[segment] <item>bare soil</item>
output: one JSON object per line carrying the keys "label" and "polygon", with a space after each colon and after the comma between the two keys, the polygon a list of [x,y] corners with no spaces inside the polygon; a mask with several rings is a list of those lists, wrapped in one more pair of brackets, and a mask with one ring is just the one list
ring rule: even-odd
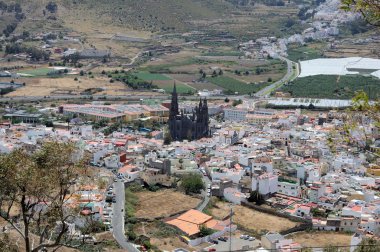
{"label": "bare soil", "polygon": [[155,192],[145,191],[141,192],[137,192],[136,195],[139,199],[138,204],[136,208],[136,212],[135,217],[140,218],[144,218],[153,219],[159,217],[167,217],[171,215],[181,211],[188,210],[195,207],[200,203],[200,199],[189,196],[177,191],[168,189],[166,190],[162,190]]}

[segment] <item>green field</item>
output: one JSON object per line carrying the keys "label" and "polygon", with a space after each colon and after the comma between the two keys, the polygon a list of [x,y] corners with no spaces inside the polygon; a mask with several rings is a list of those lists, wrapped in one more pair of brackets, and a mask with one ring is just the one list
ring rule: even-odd
{"label": "green field", "polygon": [[54,71],[54,69],[48,68],[38,68],[34,69],[27,70],[21,71],[17,73],[32,75],[30,76],[45,76],[49,73]]}
{"label": "green field", "polygon": [[288,92],[294,97],[326,98],[341,99],[351,99],[354,95],[356,91],[362,90],[369,94],[371,99],[377,99],[380,95],[380,80],[374,77],[368,77],[357,75],[338,76],[332,75],[317,75],[302,78],[298,78],[289,85],[281,87],[281,91]]}
{"label": "green field", "polygon": [[148,72],[143,71],[141,72],[135,73],[134,75],[141,79],[145,81],[163,80],[170,80],[172,79],[164,75],[160,74],[156,74]]}
{"label": "green field", "polygon": [[258,91],[268,85],[267,83],[257,84],[248,84],[238,80],[229,77],[223,76],[219,76],[215,77],[207,77],[206,79],[210,82],[219,86],[223,88],[228,92],[233,93],[237,92],[240,94],[245,94],[254,93]]}
{"label": "green field", "polygon": [[304,60],[310,60],[323,57],[323,44],[315,44],[311,45],[296,47],[293,46],[289,47],[287,51],[289,59],[296,62],[299,60],[303,61]]}
{"label": "green field", "polygon": [[[186,85],[177,82],[176,84],[176,88],[178,93],[183,93],[183,94],[191,92],[192,93],[196,92],[196,90]],[[173,84],[172,82],[168,82],[166,83],[158,83],[154,84],[156,85],[160,88],[165,90],[166,93],[172,93],[173,89]]]}
{"label": "green field", "polygon": [[243,52],[237,51],[228,51],[224,52],[220,51],[215,51],[213,52],[207,52],[202,54],[202,56],[242,56],[244,55]]}

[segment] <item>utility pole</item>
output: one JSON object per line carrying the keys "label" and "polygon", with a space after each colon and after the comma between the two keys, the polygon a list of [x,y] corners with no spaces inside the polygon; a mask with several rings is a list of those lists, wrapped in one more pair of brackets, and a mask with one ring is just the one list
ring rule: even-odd
{"label": "utility pole", "polygon": [[234,205],[230,204],[230,220],[229,235],[229,241],[230,239],[229,248],[229,252],[233,251],[232,250],[232,233],[231,229],[232,225],[232,216],[233,212],[232,207]]}

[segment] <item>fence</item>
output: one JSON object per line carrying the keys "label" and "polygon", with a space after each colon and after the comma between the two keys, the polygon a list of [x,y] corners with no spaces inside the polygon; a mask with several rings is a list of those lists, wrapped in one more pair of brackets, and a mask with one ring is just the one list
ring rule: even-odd
{"label": "fence", "polygon": [[287,230],[281,231],[280,234],[283,235],[287,235],[292,233],[297,232],[308,230],[312,228],[312,223],[303,223],[301,224],[300,224],[294,227]]}
{"label": "fence", "polygon": [[[225,234],[225,233],[230,231],[230,227],[225,227],[224,230],[216,232],[210,235],[203,237],[191,240],[188,241],[188,244],[193,247],[198,245],[202,243],[204,243],[217,238]],[[234,232],[237,228],[237,226],[236,225],[232,225],[231,228],[231,232]]]}
{"label": "fence", "polygon": [[289,219],[289,220],[297,222],[309,223],[310,221],[311,220],[307,220],[300,217],[290,215],[283,213],[281,213],[273,209],[261,207],[252,203],[246,202],[241,202],[242,205],[258,211],[261,212],[280,217]]}

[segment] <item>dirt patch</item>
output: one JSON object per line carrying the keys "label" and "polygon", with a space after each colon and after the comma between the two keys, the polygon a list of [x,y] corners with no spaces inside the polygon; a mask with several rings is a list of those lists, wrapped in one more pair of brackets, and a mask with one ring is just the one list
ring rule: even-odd
{"label": "dirt patch", "polygon": [[[136,195],[139,199],[138,204],[136,208],[136,212],[135,217],[140,218],[144,218],[153,219],[159,217],[166,217],[181,211],[187,210],[195,207],[199,204],[201,200],[197,198],[191,197],[176,191],[167,189],[169,190],[162,190],[155,192],[146,191],[142,192],[137,192]],[[157,207],[151,207],[155,205]]]}
{"label": "dirt patch", "polygon": [[[291,221],[287,219],[259,212],[249,208],[241,206],[234,206],[233,209],[234,214],[232,218],[233,218],[233,222],[247,229],[252,230],[256,232],[268,231],[272,231],[279,232],[296,226],[296,222]],[[217,202],[215,207],[211,209],[211,214],[217,218],[222,219],[228,216],[230,209],[229,204],[224,202]]]}
{"label": "dirt patch", "polygon": [[293,235],[289,235],[288,238],[291,238],[305,247],[326,247],[330,245],[333,246],[346,246],[350,245],[351,235],[349,234],[344,233],[328,232],[299,232]]}
{"label": "dirt patch", "polygon": [[111,92],[118,91],[123,92],[126,88],[123,83],[119,82],[110,83],[108,78],[99,78],[77,77],[78,81],[74,80],[75,76],[70,77],[60,78],[21,78],[16,81],[26,85],[6,95],[8,96],[41,96],[54,95],[51,93],[58,92],[68,92],[70,91],[74,94],[78,94],[83,91],[90,88],[102,88],[105,90],[99,94],[108,94],[108,92],[113,93]]}

